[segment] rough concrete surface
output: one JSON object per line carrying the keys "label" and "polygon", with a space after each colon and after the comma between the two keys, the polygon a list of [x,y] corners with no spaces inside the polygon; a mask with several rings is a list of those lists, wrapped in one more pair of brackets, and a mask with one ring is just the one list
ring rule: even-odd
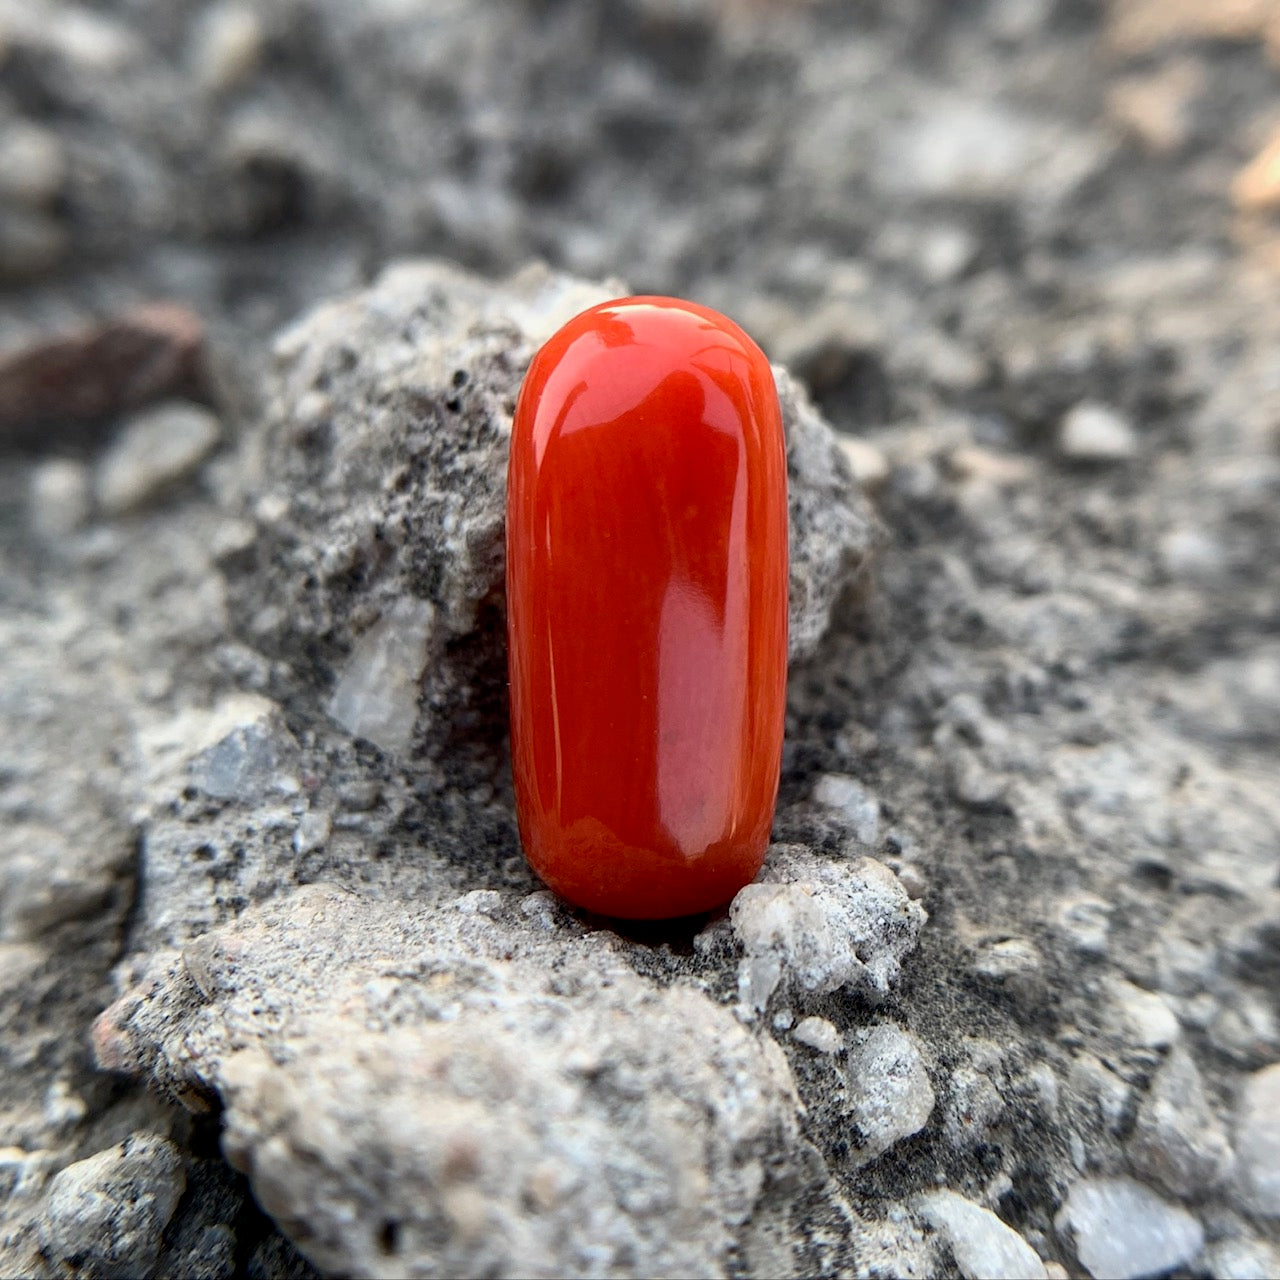
{"label": "rough concrete surface", "polygon": [[[1161,0],[609,0],[0,0],[0,1277],[555,1276],[1258,1276],[1280,1266],[1280,760],[1280,143],[1275,139],[1280,5]],[[625,290],[686,295],[731,313],[774,359],[788,437],[792,549],[789,717],[774,842],[761,879],[709,918],[621,929],[563,906],[529,874],[518,849],[505,744],[502,567],[504,457],[516,391],[536,345],[576,310]]]}

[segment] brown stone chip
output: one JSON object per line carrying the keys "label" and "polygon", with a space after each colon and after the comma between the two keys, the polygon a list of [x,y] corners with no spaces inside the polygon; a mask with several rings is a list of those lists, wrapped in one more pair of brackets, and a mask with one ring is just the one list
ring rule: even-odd
{"label": "brown stone chip", "polygon": [[85,423],[168,395],[197,389],[205,331],[200,317],[179,303],[157,302],[138,306],[94,328],[50,337],[0,357],[0,444],[34,444],[36,430],[55,424]]}

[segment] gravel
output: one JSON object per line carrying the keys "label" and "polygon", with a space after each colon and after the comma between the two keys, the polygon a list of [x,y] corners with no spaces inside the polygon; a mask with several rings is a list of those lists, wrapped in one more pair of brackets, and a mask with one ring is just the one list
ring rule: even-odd
{"label": "gravel", "polygon": [[1280,1216],[1280,1064],[1275,1064],[1251,1075],[1244,1084],[1237,1114],[1236,1136],[1241,1184],[1249,1204],[1257,1213],[1274,1218]]}
{"label": "gravel", "polygon": [[1137,1280],[1141,1277],[1158,1276],[1195,1261],[1205,1243],[1202,1225],[1184,1209],[1166,1201],[1141,1184],[1129,1178],[1085,1178],[1074,1184],[1056,1221],[1060,1232],[1067,1230],[1073,1234],[1076,1254],[1089,1274],[1100,1280]]}
{"label": "gravel", "polygon": [[746,1010],[763,1011],[778,990],[803,998],[848,989],[878,1003],[886,997],[898,977],[904,957],[913,949],[927,916],[886,866],[868,857],[857,863],[821,861],[803,849],[772,849],[759,880],[740,891],[729,908],[733,931],[744,953],[739,970],[739,989]]}
{"label": "gravel", "polygon": [[131,1135],[121,1144],[61,1169],[49,1184],[46,1217],[40,1227],[40,1241],[45,1254],[75,1274],[105,1280],[123,1280],[152,1271],[159,1257],[164,1229],[172,1217],[185,1186],[182,1157],[172,1143],[156,1135],[142,1133]]}
{"label": "gravel", "polygon": [[1148,1176],[1180,1198],[1194,1199],[1220,1185],[1233,1171],[1234,1155],[1224,1129],[1210,1106],[1198,1068],[1187,1050],[1175,1047],[1157,1073],[1138,1112],[1130,1150],[1135,1163]]}

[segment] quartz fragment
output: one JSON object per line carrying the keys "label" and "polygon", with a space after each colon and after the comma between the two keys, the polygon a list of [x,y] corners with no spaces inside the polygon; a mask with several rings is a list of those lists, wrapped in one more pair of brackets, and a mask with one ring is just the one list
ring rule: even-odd
{"label": "quartz fragment", "polygon": [[385,752],[400,753],[409,747],[418,710],[419,682],[427,661],[434,610],[428,601],[406,597],[394,601],[387,614],[356,642],[330,699],[329,713],[333,719],[355,736],[368,740]]}
{"label": "quartz fragment", "polygon": [[80,461],[58,457],[39,464],[33,473],[29,498],[30,522],[36,534],[51,542],[67,536],[84,524],[90,513],[92,501],[91,490],[87,469]]}

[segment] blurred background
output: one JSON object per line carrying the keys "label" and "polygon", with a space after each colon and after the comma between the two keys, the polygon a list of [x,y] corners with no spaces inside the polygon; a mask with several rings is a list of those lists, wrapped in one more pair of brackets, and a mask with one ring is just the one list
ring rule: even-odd
{"label": "blurred background", "polygon": [[1245,257],[1262,267],[1280,257],[1267,212],[1280,201],[1280,7],[1264,0],[792,0],[137,0],[80,4],[0,0],[0,352],[158,298],[181,300],[204,320],[233,382],[262,337],[313,300],[356,285],[397,254],[439,254],[492,274],[538,259],[590,277],[618,276],[633,290],[684,294],[725,310],[804,376],[839,429],[863,433],[928,417],[939,404],[980,414],[987,435],[1033,433],[1054,424],[1086,382],[1120,410],[1153,422],[1179,395],[1157,324],[1062,327],[1100,289],[1143,304],[1166,290],[1197,290]]}

